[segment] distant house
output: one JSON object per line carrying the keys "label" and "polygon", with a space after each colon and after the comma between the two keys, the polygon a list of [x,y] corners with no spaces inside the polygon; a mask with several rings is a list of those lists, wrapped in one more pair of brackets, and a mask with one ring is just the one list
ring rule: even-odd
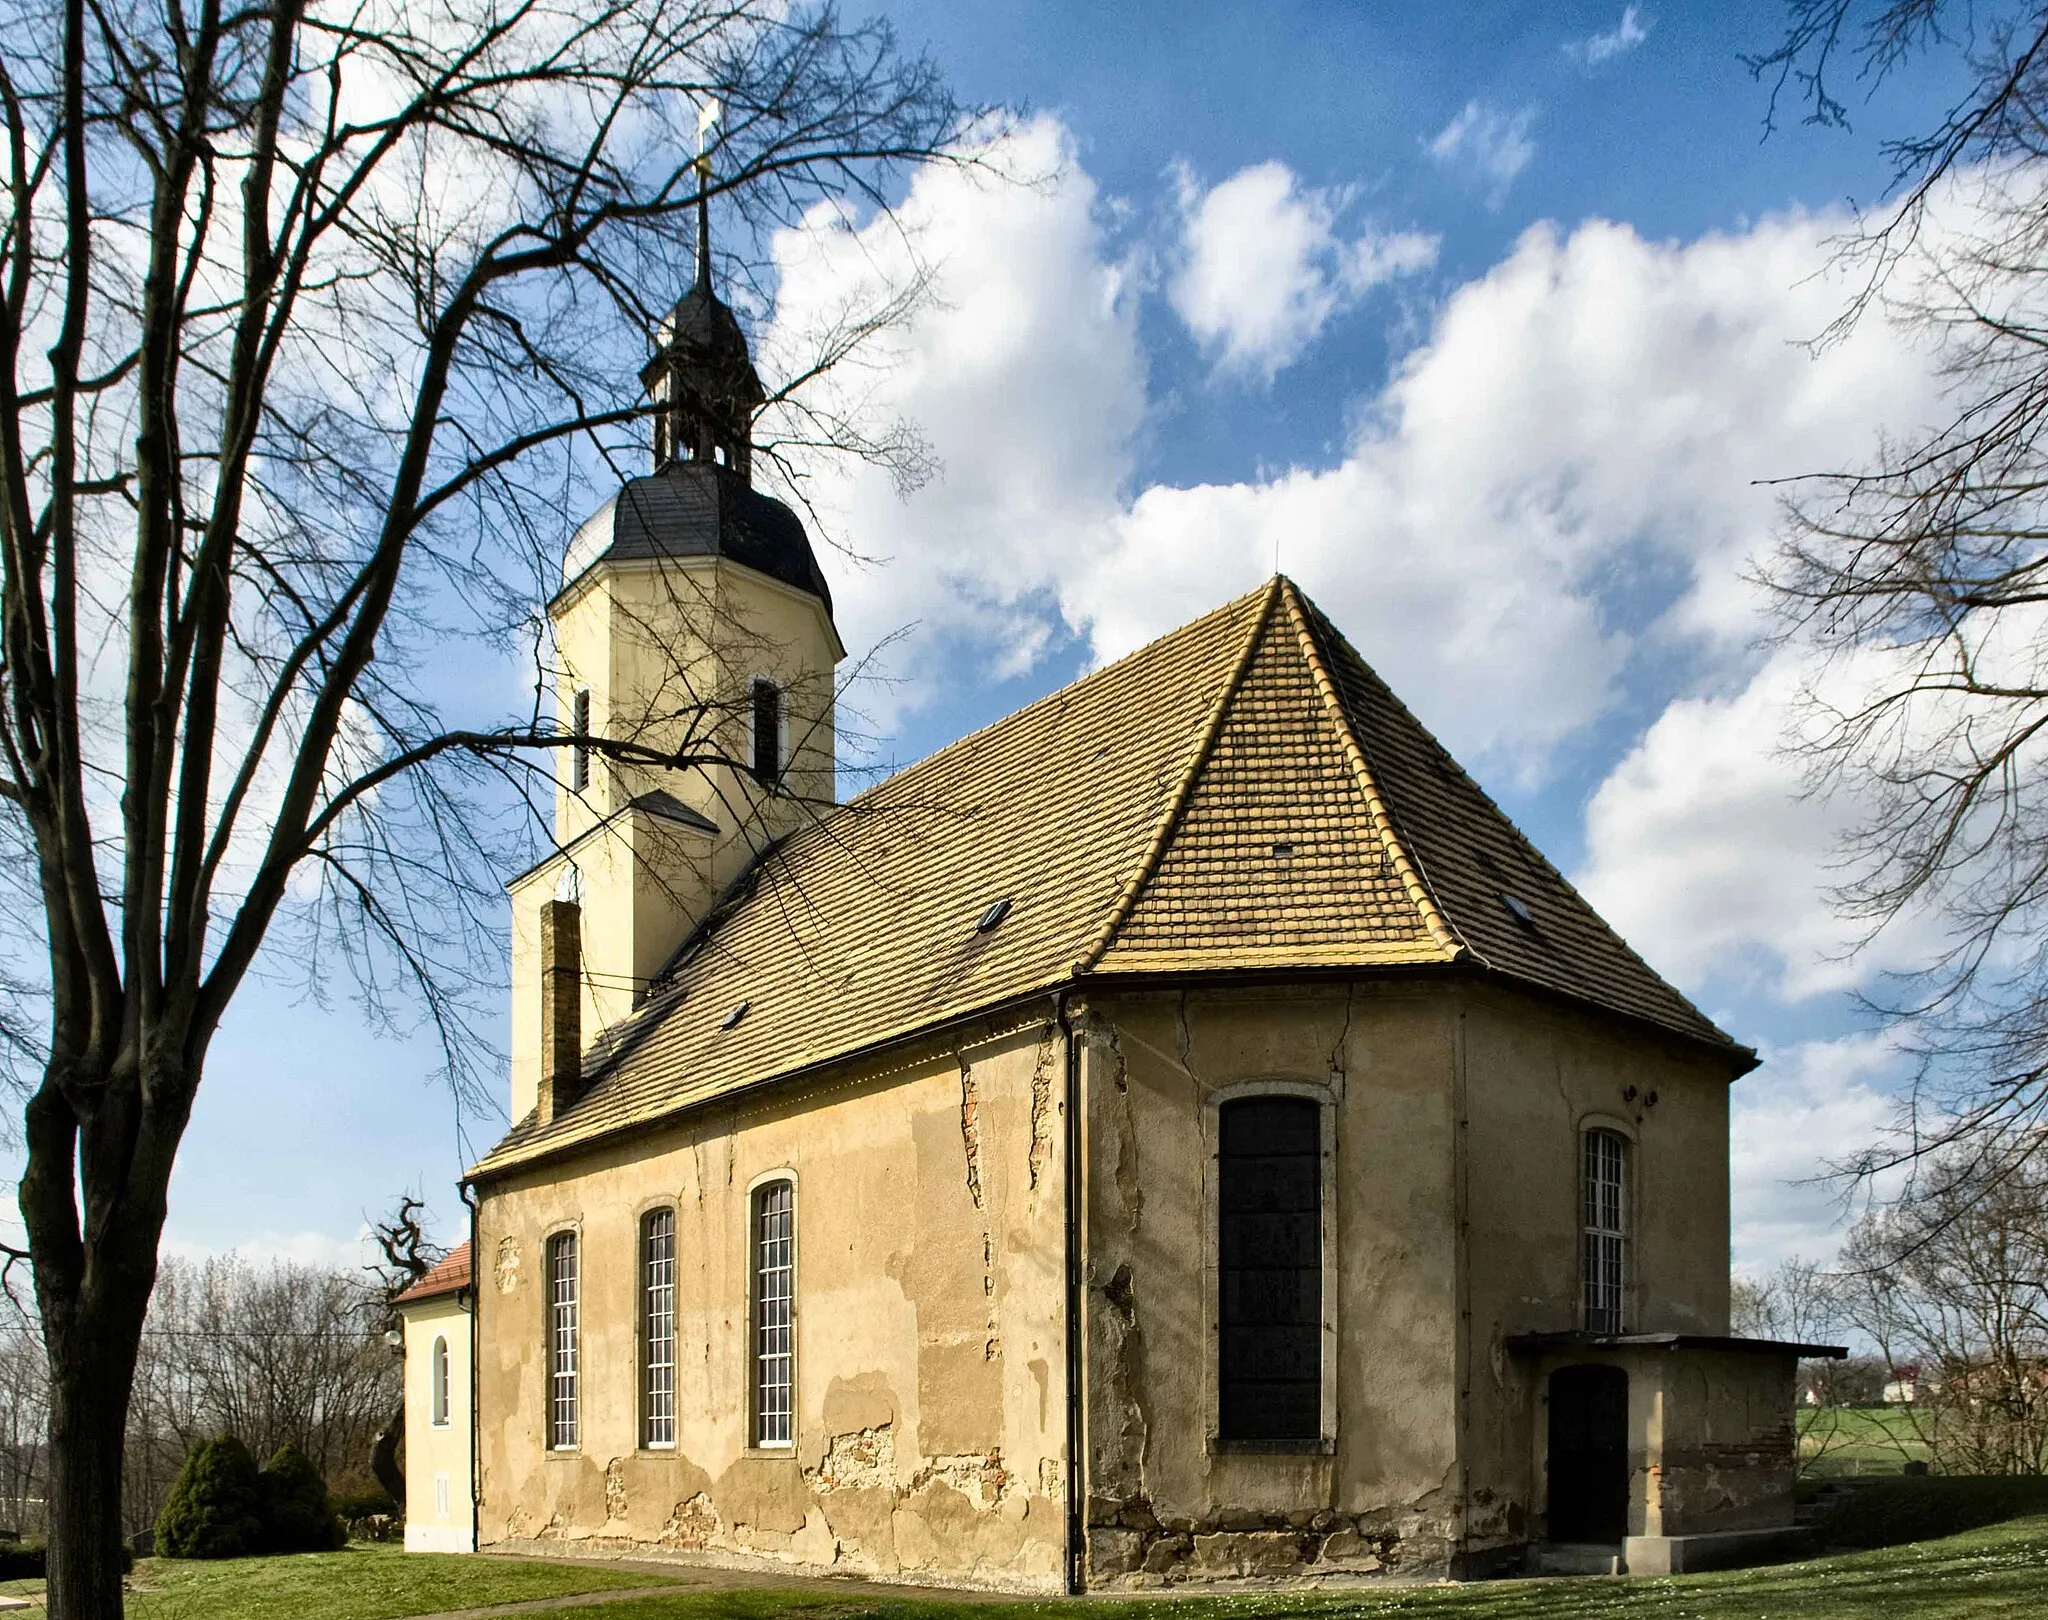
{"label": "distant house", "polygon": [[[513,881],[511,1131],[474,1167],[475,1277],[407,1305],[408,1445],[470,1395],[461,1331],[474,1331],[475,1522],[485,1548],[588,1549],[1047,1592],[1259,1576],[1483,1574],[1519,1566],[1533,1543],[1599,1543],[1631,1569],[1668,1570],[1751,1556],[1790,1533],[1797,1346],[1729,1337],[1728,1087],[1756,1063],[1610,930],[1293,583],[1280,577],[837,806],[833,599],[798,516],[751,485],[750,411],[762,395],[736,318],[712,293],[708,259],[649,365],[657,460],[577,530],[551,614],[560,656],[558,710],[575,735],[634,741],[633,757],[563,748],[553,855]],[[461,1545],[467,1530],[421,1445],[409,1478],[436,1481],[417,1545]]]}
{"label": "distant house", "polygon": [[1883,1386],[1882,1399],[1887,1404],[1910,1405],[1921,1401],[1923,1391],[1920,1366],[1916,1363],[1901,1364],[1891,1369]]}

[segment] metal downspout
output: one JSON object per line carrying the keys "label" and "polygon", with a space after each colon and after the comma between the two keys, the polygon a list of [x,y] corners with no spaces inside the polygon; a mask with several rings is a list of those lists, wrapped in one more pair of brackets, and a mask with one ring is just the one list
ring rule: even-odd
{"label": "metal downspout", "polygon": [[1065,1334],[1067,1488],[1066,1589],[1071,1596],[1085,1591],[1085,1499],[1082,1370],[1081,1133],[1079,1052],[1068,1013],[1068,992],[1063,989],[1054,995],[1054,1017],[1062,1032],[1064,1061]]}
{"label": "metal downspout", "polygon": [[478,1245],[479,1206],[469,1182],[458,1182],[458,1194],[469,1211],[472,1280],[469,1291],[470,1338],[469,1355],[469,1493],[471,1510],[471,1553],[480,1551],[480,1482],[478,1437],[480,1416],[478,1406],[480,1355],[479,1344],[481,1255]]}

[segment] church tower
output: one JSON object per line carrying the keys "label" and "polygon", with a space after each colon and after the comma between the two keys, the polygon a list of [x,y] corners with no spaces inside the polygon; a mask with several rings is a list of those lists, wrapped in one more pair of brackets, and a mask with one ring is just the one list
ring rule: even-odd
{"label": "church tower", "polygon": [[797,514],[752,486],[752,419],[765,396],[736,315],[714,292],[707,212],[700,201],[696,281],[663,322],[641,379],[653,408],[653,472],[627,483],[577,529],[566,552],[562,588],[548,605],[557,654],[556,699],[560,731],[621,746],[624,758],[573,745],[558,751],[553,855],[512,881],[511,1119],[538,1106],[544,1118],[574,1098],[580,1052],[630,1012],[706,910],[768,844],[800,827],[835,798],[834,667],[845,654],[834,624],[830,594]]}

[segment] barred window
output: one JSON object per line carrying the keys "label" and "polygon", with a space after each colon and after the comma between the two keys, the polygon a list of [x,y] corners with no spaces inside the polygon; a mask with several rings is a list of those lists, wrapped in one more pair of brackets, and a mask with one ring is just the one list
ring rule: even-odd
{"label": "barred window", "polygon": [[430,1363],[431,1394],[430,1399],[431,1423],[435,1426],[447,1426],[450,1421],[450,1374],[448,1342],[445,1337],[437,1337],[433,1344]]}
{"label": "barred window", "polygon": [[546,1273],[548,1293],[549,1444],[552,1449],[574,1449],[578,1443],[579,1276],[577,1238],[573,1232],[562,1232],[549,1239],[546,1251]]}
{"label": "barred window", "polygon": [[782,738],[783,704],[781,691],[774,682],[765,678],[755,678],[751,691],[752,739],[751,773],[762,786],[773,788],[780,785],[782,774]]}
{"label": "barred window", "polygon": [[777,1180],[758,1189],[753,1198],[752,1223],[754,1252],[752,1321],[754,1338],[753,1412],[754,1444],[763,1447],[784,1447],[792,1444],[794,1255],[793,1184]]}
{"label": "barred window", "polygon": [[1219,1111],[1219,1324],[1219,1439],[1255,1442],[1301,1442],[1321,1439],[1321,1327],[1322,1305],[1320,1107],[1311,1099],[1266,1095],[1225,1103]]}
{"label": "barred window", "polygon": [[1585,1330],[1597,1333],[1625,1332],[1626,1238],[1626,1140],[1615,1131],[1591,1130],[1583,1137],[1583,1310]]}
{"label": "barred window", "polygon": [[676,1443],[675,1267],[675,1217],[673,1209],[659,1209],[648,1214],[642,1224],[642,1445],[668,1448]]}
{"label": "barred window", "polygon": [[[580,737],[590,736],[591,710],[591,692],[588,686],[575,691],[572,703],[571,729],[573,734]],[[573,791],[581,792],[589,788],[591,752],[587,744],[572,744],[571,785]]]}

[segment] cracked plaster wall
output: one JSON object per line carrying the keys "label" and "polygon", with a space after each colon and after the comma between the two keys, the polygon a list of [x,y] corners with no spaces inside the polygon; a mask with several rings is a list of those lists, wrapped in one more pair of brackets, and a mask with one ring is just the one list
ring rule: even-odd
{"label": "cracked plaster wall", "polygon": [[[1038,1027],[931,1052],[905,1070],[864,1079],[856,1074],[744,1111],[723,1107],[486,1190],[479,1216],[481,1252],[498,1256],[483,1291],[480,1324],[481,1543],[546,1545],[733,1564],[792,1564],[864,1574],[1042,1590],[1058,1587],[1064,1538],[1063,1298],[1058,1095],[1043,1088],[1045,1032]],[[786,1167],[797,1176],[797,1445],[781,1455],[748,1448],[747,1188],[759,1175]],[[644,1212],[664,1202],[676,1208],[679,1443],[669,1451],[638,1446],[637,1233]],[[570,1223],[582,1234],[581,1445],[571,1453],[544,1450],[542,1248],[548,1233]]]}

